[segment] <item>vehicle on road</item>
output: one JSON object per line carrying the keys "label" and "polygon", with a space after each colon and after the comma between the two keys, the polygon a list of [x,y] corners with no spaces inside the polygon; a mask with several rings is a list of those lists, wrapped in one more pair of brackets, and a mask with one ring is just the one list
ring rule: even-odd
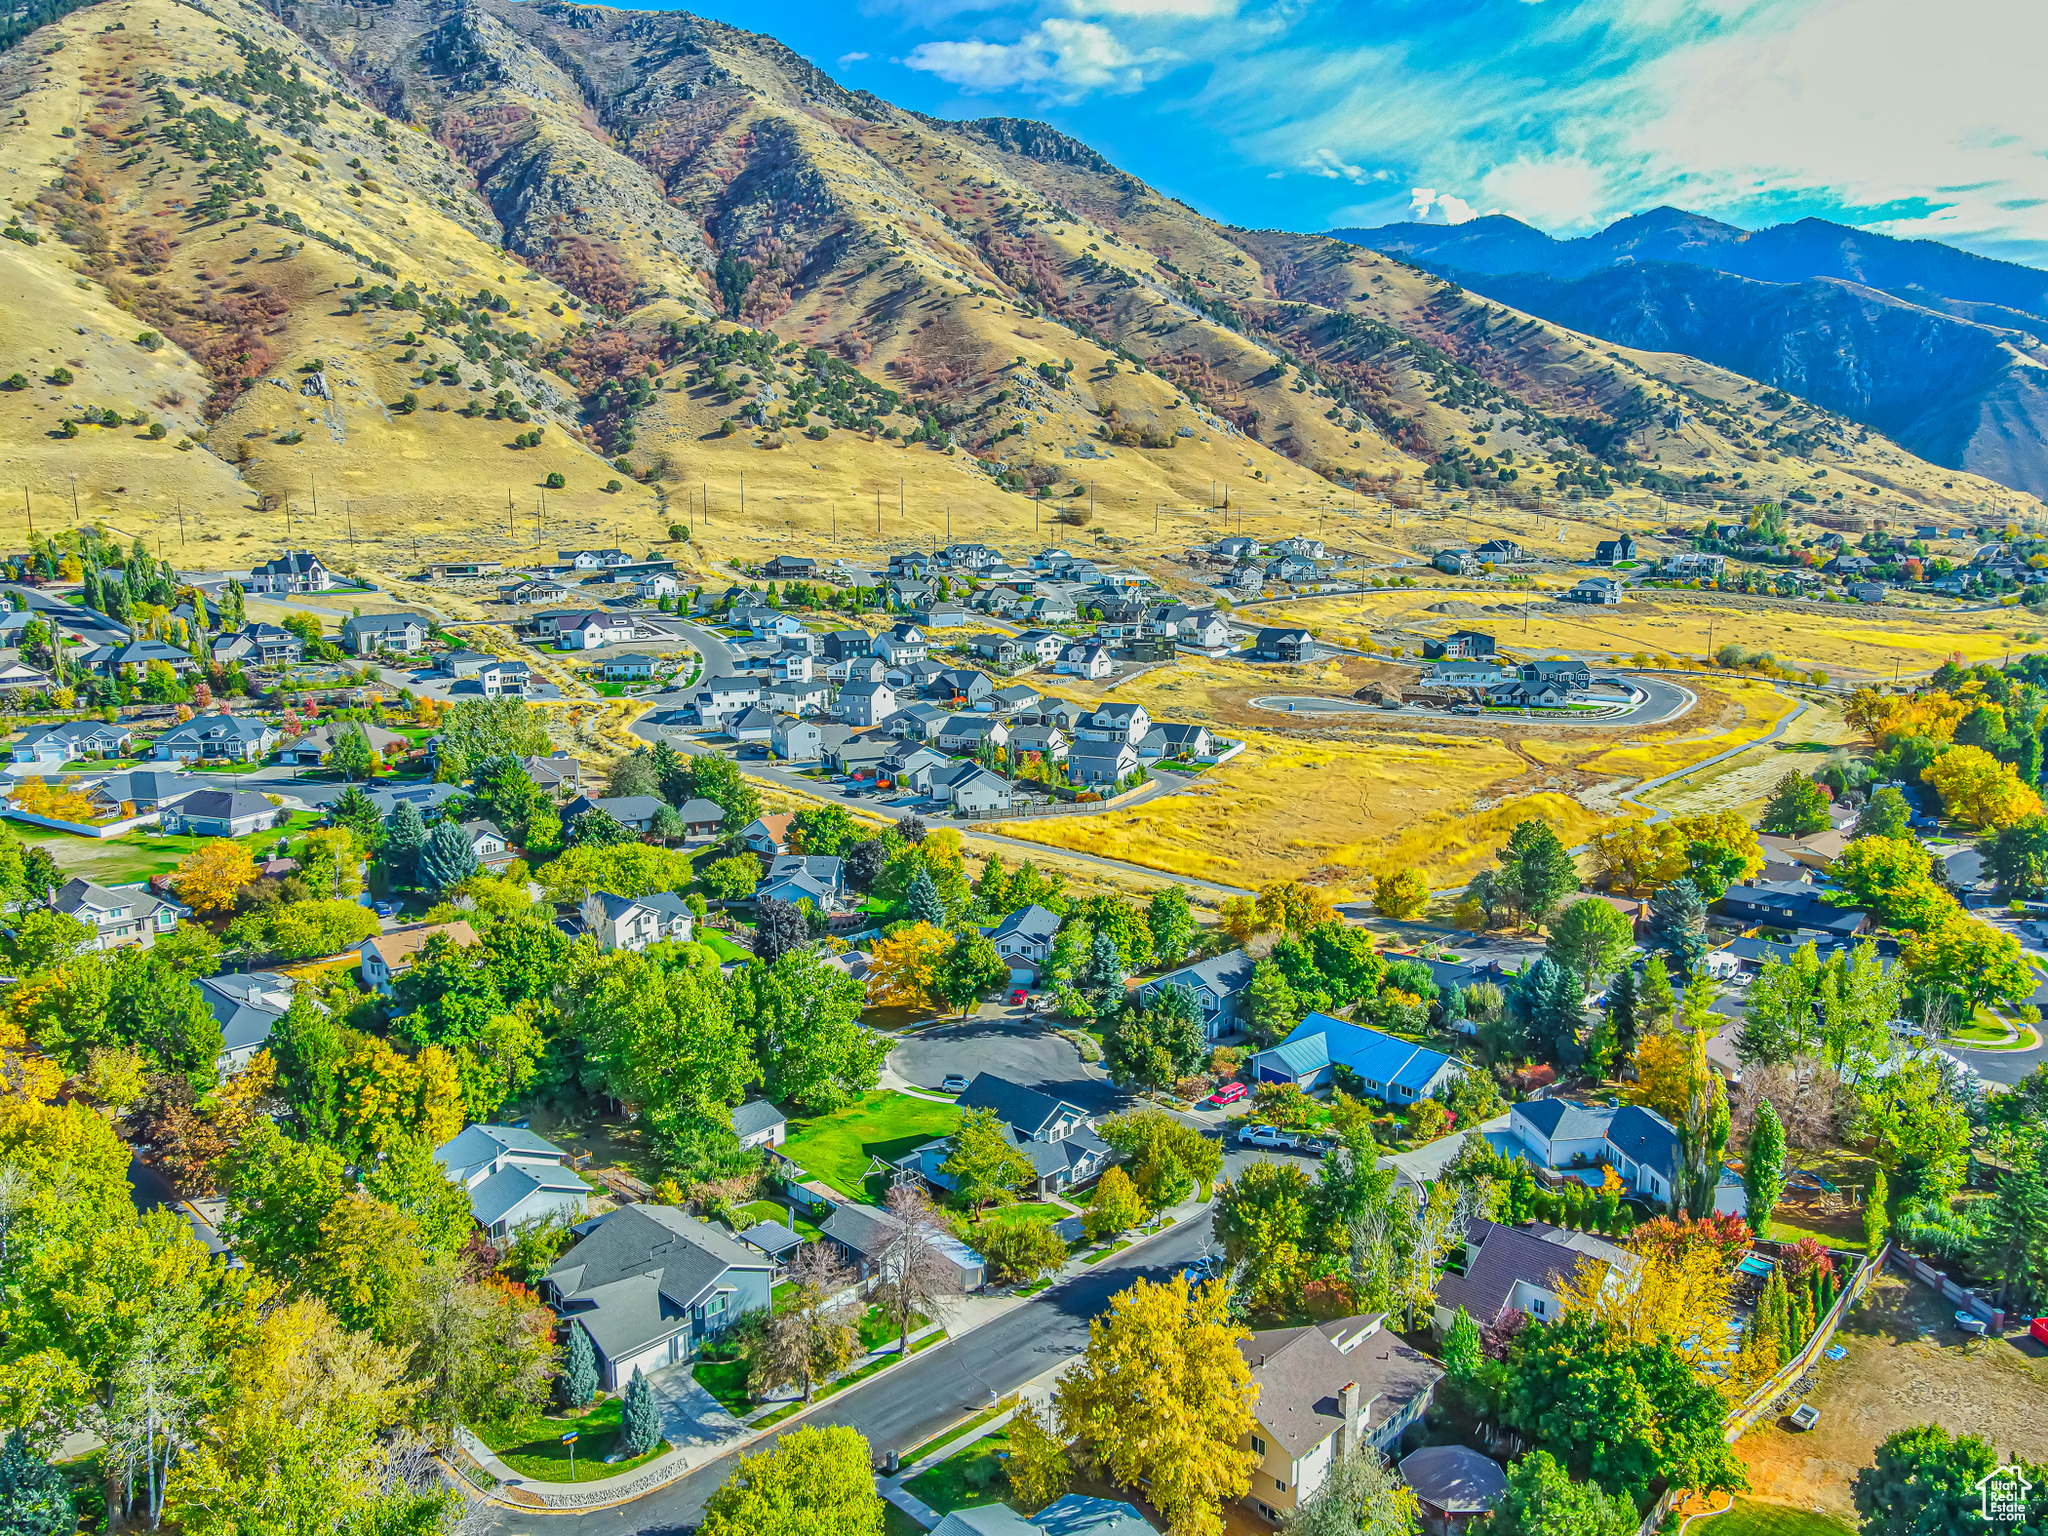
{"label": "vehicle on road", "polygon": [[942,1091],[957,1093],[963,1092],[969,1087],[969,1080],[965,1075],[957,1074],[947,1074],[942,1080],[941,1087]]}
{"label": "vehicle on road", "polygon": [[387,919],[395,916],[397,910],[393,903],[383,901],[373,901],[370,908],[379,919]]}
{"label": "vehicle on road", "polygon": [[1204,1283],[1219,1276],[1223,1268],[1222,1256],[1218,1254],[1208,1253],[1182,1268],[1181,1275],[1191,1284]]}
{"label": "vehicle on road", "polygon": [[1206,1101],[1213,1105],[1222,1106],[1237,1102],[1247,1097],[1249,1090],[1246,1084],[1239,1082],[1233,1082],[1222,1085]]}
{"label": "vehicle on road", "polygon": [[1269,1126],[1257,1125],[1244,1128],[1239,1132],[1238,1139],[1240,1145],[1292,1150],[1299,1146],[1295,1134]]}

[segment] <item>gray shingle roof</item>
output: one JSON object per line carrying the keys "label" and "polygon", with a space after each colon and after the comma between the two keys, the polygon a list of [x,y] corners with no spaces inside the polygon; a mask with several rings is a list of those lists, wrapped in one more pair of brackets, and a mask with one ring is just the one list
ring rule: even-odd
{"label": "gray shingle roof", "polygon": [[1059,915],[1037,904],[1032,904],[1010,913],[989,931],[991,939],[1014,935],[1049,943],[1059,929],[1061,921]]}
{"label": "gray shingle roof", "polygon": [[547,1277],[568,1314],[583,1324],[600,1350],[614,1360],[676,1332],[687,1323],[686,1310],[729,1269],[766,1270],[767,1260],[723,1233],[666,1205],[630,1206],[608,1215],[549,1269]]}
{"label": "gray shingle roof", "polygon": [[783,1112],[766,1099],[749,1099],[732,1111],[732,1122],[736,1133],[742,1137],[766,1131],[787,1122]]}
{"label": "gray shingle roof", "polygon": [[1399,1473],[1420,1500],[1449,1513],[1474,1513],[1492,1510],[1505,1490],[1506,1476],[1499,1463],[1466,1446],[1451,1444],[1423,1447],[1400,1462]]}
{"label": "gray shingle roof", "polygon": [[1338,1392],[1347,1384],[1357,1383],[1362,1430],[1369,1432],[1434,1385],[1444,1373],[1426,1358],[1383,1331],[1358,1338],[1347,1354],[1334,1340],[1355,1335],[1372,1320],[1353,1317],[1317,1326],[1260,1331],[1238,1341],[1260,1391],[1253,1412],[1258,1422],[1297,1460],[1307,1456],[1343,1426]]}
{"label": "gray shingle roof", "polygon": [[961,1108],[991,1111],[1025,1138],[1035,1138],[1066,1111],[1081,1119],[1087,1118],[1080,1107],[989,1073],[978,1073],[957,1102]]}

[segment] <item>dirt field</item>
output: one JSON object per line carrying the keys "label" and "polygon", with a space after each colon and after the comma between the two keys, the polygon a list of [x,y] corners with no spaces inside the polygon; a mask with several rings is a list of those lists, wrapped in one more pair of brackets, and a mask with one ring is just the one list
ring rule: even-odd
{"label": "dirt field", "polygon": [[2003,1455],[2038,1461],[2048,1456],[2048,1353],[2027,1341],[1967,1340],[1957,1331],[1950,1306],[1929,1289],[1889,1273],[1879,1278],[1836,1337],[1849,1351],[1840,1362],[1821,1362],[1818,1384],[1807,1399],[1822,1411],[1818,1426],[1804,1435],[1775,1424],[1759,1426],[1736,1444],[1758,1498],[1854,1518],[1850,1490],[1857,1472],[1870,1463],[1875,1447],[1895,1430],[1934,1421],[1955,1433],[1976,1433],[1994,1441]]}

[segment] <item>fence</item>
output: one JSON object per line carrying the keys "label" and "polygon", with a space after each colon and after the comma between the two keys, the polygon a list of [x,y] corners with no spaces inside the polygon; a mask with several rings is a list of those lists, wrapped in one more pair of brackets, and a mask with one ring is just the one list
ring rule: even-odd
{"label": "fence", "polygon": [[1942,1272],[1932,1268],[1902,1248],[1891,1246],[1887,1251],[1895,1266],[1905,1273],[1936,1290],[1947,1299],[1986,1321],[1992,1331],[2003,1332],[2007,1314],[1981,1297],[1960,1287]]}
{"label": "fence", "polygon": [[115,837],[141,826],[158,824],[161,813],[156,811],[102,824],[82,823],[35,814],[10,805],[2,813],[8,818],[98,839]]}
{"label": "fence", "polygon": [[1781,1370],[1724,1419],[1724,1438],[1731,1444],[1763,1418],[1782,1395],[1791,1389],[1818,1359],[1849,1309],[1856,1303],[1890,1251],[1890,1246],[1876,1260],[1829,1249],[1838,1266],[1852,1260],[1858,1267],[1807,1343]]}

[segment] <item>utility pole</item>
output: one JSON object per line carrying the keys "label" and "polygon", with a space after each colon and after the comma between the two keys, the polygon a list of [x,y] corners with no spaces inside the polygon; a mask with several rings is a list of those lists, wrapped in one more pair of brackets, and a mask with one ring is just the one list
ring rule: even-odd
{"label": "utility pole", "polygon": [[345,515],[352,554],[354,552],[356,544],[352,521],[352,501],[345,501]]}
{"label": "utility pole", "polygon": [[946,526],[946,541],[949,546],[951,543],[950,514],[950,504],[946,504],[945,510]]}
{"label": "utility pole", "polygon": [[30,542],[32,547],[34,534],[33,523],[32,494],[24,487],[25,508],[27,513]]}
{"label": "utility pole", "polygon": [[70,475],[72,498],[74,502],[74,520],[83,521],[80,513],[76,485],[76,475]]}
{"label": "utility pole", "polygon": [[180,533],[181,549],[185,541],[185,531],[182,513],[182,500],[181,496],[177,500],[177,510],[180,526]]}
{"label": "utility pole", "polygon": [[900,476],[899,481],[899,520],[903,519],[905,515],[904,498],[904,480]]}
{"label": "utility pole", "polygon": [[317,481],[315,475],[309,471],[309,490],[312,513],[317,528],[318,524]]}
{"label": "utility pole", "polygon": [[710,521],[708,507],[708,482],[700,482],[700,504],[704,523],[707,527]]}
{"label": "utility pole", "polygon": [[739,505],[740,515],[744,519],[746,509],[745,496],[745,474],[743,471],[740,476],[740,501]]}

